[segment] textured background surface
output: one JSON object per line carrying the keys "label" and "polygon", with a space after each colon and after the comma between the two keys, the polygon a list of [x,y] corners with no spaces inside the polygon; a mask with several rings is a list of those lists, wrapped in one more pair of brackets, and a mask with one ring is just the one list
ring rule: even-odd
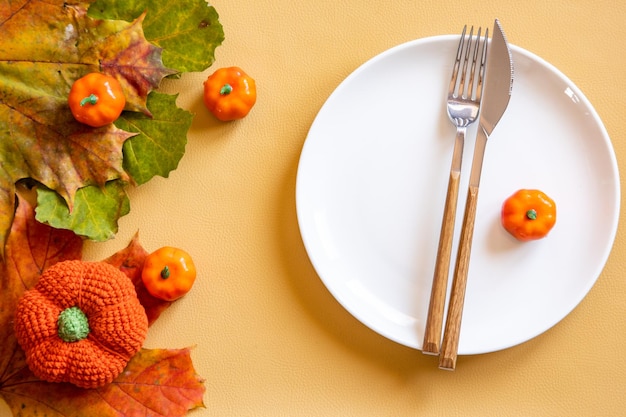
{"label": "textured background surface", "polygon": [[[609,0],[587,1],[573,0],[508,2],[489,0],[478,2],[443,0],[376,2],[361,0],[256,0],[214,0],[227,36],[213,67],[203,74],[187,74],[180,82],[163,85],[169,91],[180,91],[179,105],[196,113],[184,159],[169,179],[156,179],[131,193],[132,213],[121,221],[117,239],[87,248],[89,258],[100,259],[125,246],[138,229],[142,244],[151,251],[167,243],[185,248],[195,256],[201,275],[193,292],[169,310],[150,331],[147,347],[181,347],[197,345],[192,354],[199,373],[206,378],[205,409],[192,412],[192,416],[526,416],[622,416],[626,407],[626,356],[626,284],[624,274],[626,236],[622,224],[607,266],[587,298],[557,326],[529,342],[502,352],[461,358],[455,373],[438,371],[435,359],[396,344],[367,329],[342,308],[326,290],[309,261],[300,237],[295,212],[295,180],[299,155],[309,127],[326,98],[349,73],[376,54],[401,43],[422,37],[458,33],[465,23],[490,26],[498,16],[511,42],[536,54],[559,68],[584,92],[602,118],[614,144],[620,168],[626,166],[626,84],[624,51],[626,3]],[[202,81],[217,67],[239,65],[257,79],[260,99],[249,117],[237,123],[221,124],[208,114],[201,103]]]}

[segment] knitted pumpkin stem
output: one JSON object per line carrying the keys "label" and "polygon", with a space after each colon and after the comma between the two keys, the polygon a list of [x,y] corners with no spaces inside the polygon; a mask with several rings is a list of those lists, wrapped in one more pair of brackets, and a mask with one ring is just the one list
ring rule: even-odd
{"label": "knitted pumpkin stem", "polygon": [[90,331],[88,320],[85,314],[81,311],[79,307],[75,306],[66,309],[59,314],[58,321],[58,334],[61,339],[66,342],[74,342],[82,340],[86,338]]}

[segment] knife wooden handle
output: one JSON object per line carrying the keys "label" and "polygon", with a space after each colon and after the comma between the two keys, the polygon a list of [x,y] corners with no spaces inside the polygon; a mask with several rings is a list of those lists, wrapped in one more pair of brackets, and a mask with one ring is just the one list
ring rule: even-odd
{"label": "knife wooden handle", "polygon": [[452,286],[444,335],[440,354],[439,365],[440,369],[454,370],[456,365],[464,301],[465,296],[471,249],[476,213],[478,194],[478,186],[474,186],[470,185],[467,197],[465,210]]}
{"label": "knife wooden handle", "polygon": [[426,324],[422,352],[426,354],[438,355],[440,346],[445,303],[452,246],[457,205],[460,176],[460,172],[451,170],[449,179],[437,255]]}

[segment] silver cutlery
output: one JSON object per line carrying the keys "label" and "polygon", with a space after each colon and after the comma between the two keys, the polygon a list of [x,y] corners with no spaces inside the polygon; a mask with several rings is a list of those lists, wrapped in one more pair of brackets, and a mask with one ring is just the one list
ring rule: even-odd
{"label": "silver cutlery", "polygon": [[487,141],[506,109],[510,100],[513,83],[513,65],[511,53],[499,21],[496,18],[487,60],[483,97],[481,104],[479,124],[469,182],[469,186],[451,291],[444,333],[440,354],[439,365],[440,369],[454,370],[456,366],[463,308],[464,303],[478,197],[480,178]]}
{"label": "silver cutlery", "polygon": [[457,205],[464,141],[468,126],[477,120],[479,111],[483,87],[487,49],[488,30],[485,31],[484,38],[481,43],[481,27],[474,38],[474,27],[470,29],[469,36],[466,36],[467,25],[462,32],[457,51],[447,97],[447,111],[450,119],[456,127],[456,133],[449,179],[438,248],[422,351],[426,354],[438,355],[441,340],[444,311]]}

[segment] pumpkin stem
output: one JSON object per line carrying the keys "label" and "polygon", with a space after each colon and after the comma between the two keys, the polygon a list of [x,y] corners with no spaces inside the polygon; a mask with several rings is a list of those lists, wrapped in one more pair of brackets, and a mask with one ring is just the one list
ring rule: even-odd
{"label": "pumpkin stem", "polygon": [[86,338],[90,331],[87,316],[76,306],[65,309],[65,310],[60,313],[57,321],[58,327],[58,334],[61,339],[66,342],[74,342],[82,340]]}
{"label": "pumpkin stem", "polygon": [[537,218],[537,213],[535,209],[531,209],[526,212],[526,217],[531,220],[536,220]]}
{"label": "pumpkin stem", "polygon": [[166,264],[162,270],[160,274],[161,278],[164,279],[168,279],[170,275],[170,270],[168,266]]}
{"label": "pumpkin stem", "polygon": [[81,107],[86,105],[87,104],[95,105],[96,104],[98,100],[98,96],[94,95],[96,94],[92,94],[84,98],[80,101],[80,105]]}
{"label": "pumpkin stem", "polygon": [[231,85],[227,83],[225,84],[224,84],[220,90],[220,95],[227,95],[231,93],[233,89]]}

